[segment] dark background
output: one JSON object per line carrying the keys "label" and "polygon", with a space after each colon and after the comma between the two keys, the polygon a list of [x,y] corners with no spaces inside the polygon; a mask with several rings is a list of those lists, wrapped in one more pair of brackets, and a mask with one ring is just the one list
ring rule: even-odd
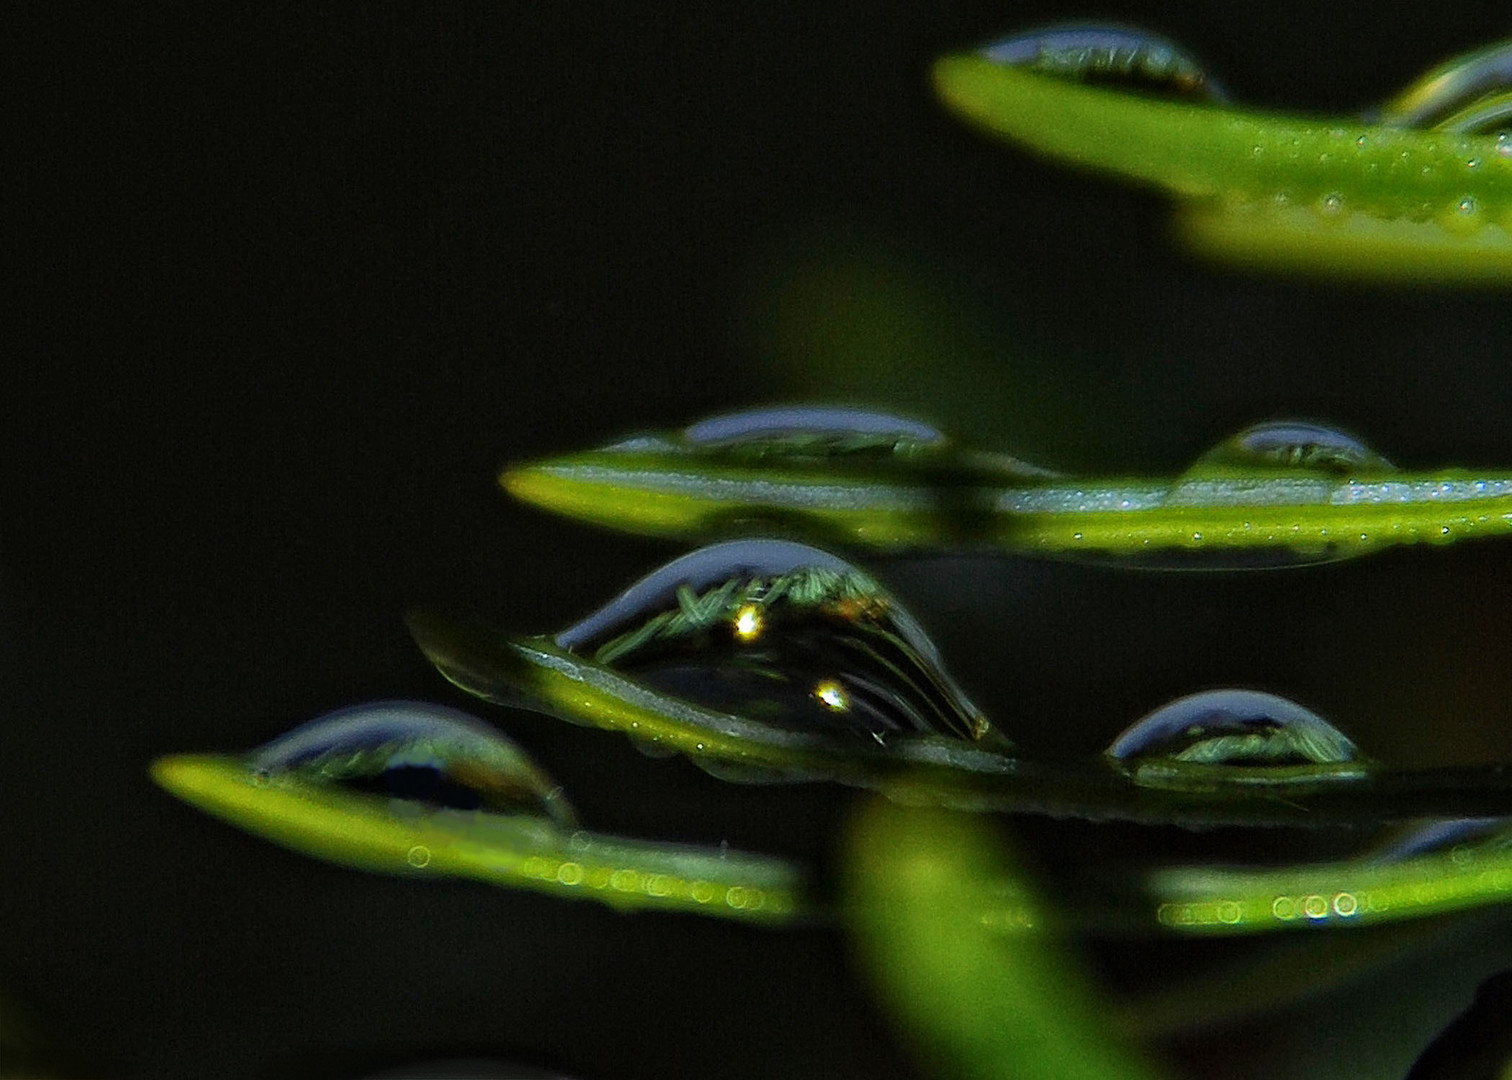
{"label": "dark background", "polygon": [[[1199,264],[1168,244],[1163,200],[1032,160],[964,129],[931,99],[926,66],[939,53],[1044,21],[1100,15],[1151,27],[1191,46],[1245,103],[1342,114],[1381,100],[1438,59],[1508,34],[1505,4],[1233,5],[877,2],[782,6],[526,4],[334,14],[301,6],[116,13],[13,22],[19,179],[7,201],[14,232],[0,474],[0,684],[8,778],[0,793],[0,988],[74,1069],[107,1076],[347,1076],[432,1055],[483,1053],[595,1076],[914,1076],[836,936],[637,915],[458,883],[398,881],[323,865],[230,829],[156,791],[144,770],[162,752],[249,748],[326,709],[376,697],[420,697],[464,705],[413,649],[400,618],[417,603],[535,632],[564,626],[679,549],[600,532],[508,503],[492,481],[498,465],[790,397],[890,405],[973,441],[1048,463],[1115,472],[1174,471],[1245,422],[1290,414],[1338,421],[1405,466],[1512,464],[1509,296],[1286,281]],[[1176,695],[1224,683],[1271,688],[1317,708],[1383,760],[1427,764],[1508,759],[1512,546],[1475,543],[1269,576],[1134,575],[1046,562],[916,559],[871,564],[933,630],[959,678],[1026,748],[1093,754],[1132,718]],[[1486,972],[1507,966],[1507,922],[1492,918],[1306,1005],[1188,1037],[1170,1049],[1190,1075],[1342,1075],[1395,1076]],[[568,789],[590,827],[829,859],[851,795],[826,788],[734,788],[603,734],[493,711]],[[1191,852],[1192,837],[1029,821],[1011,827],[1048,861],[1105,859],[1111,851]],[[1223,950],[1099,951],[1093,961],[1123,981],[1219,959]]]}

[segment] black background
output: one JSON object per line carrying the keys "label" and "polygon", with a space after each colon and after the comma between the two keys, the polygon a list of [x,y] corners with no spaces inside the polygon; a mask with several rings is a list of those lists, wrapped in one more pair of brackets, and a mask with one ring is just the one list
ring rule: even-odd
{"label": "black background", "polygon": [[[1295,414],[1343,423],[1404,466],[1512,464],[1508,295],[1291,282],[1199,264],[1168,243],[1163,201],[995,146],[957,123],[931,98],[929,59],[1001,32],[1070,17],[1105,16],[1155,28],[1192,47],[1246,104],[1343,114],[1383,98],[1440,58],[1508,34],[1505,4],[1415,5],[922,4],[883,0],[782,6],[513,4],[467,8],[195,8],[16,21],[10,304],[16,335],[1,376],[0,687],[8,779],[0,788],[0,987],[78,1070],[105,1076],[348,1076],[411,1059],[472,1051],[589,1076],[914,1076],[835,934],[764,932],[447,883],[397,881],[319,864],[223,826],[154,789],[145,766],[165,751],[244,749],[337,705],[386,696],[461,702],[412,648],[400,616],[417,603],[532,632],[562,627],[679,549],[603,533],[509,503],[493,484],[498,465],[788,397],[889,405],[1029,459],[1113,472],[1171,471],[1252,419]],[[1177,694],[1224,683],[1271,688],[1315,707],[1384,760],[1427,764],[1507,759],[1512,546],[1474,544],[1275,575],[1132,575],[1047,562],[917,559],[872,564],[935,633],[956,674],[1024,746],[1047,752],[1095,753],[1129,720]],[[1492,918],[1304,1006],[1185,1038],[1169,1051],[1190,1076],[1305,1076],[1344,1060],[1351,1076],[1392,1076],[1506,956],[1507,923]],[[590,730],[493,712],[565,786],[590,826],[633,835],[715,842],[829,860],[851,795],[823,788],[734,788]],[[1190,836],[1028,821],[1011,826],[1049,862],[1192,849]],[[1222,950],[1100,951],[1108,977],[1206,962]]]}

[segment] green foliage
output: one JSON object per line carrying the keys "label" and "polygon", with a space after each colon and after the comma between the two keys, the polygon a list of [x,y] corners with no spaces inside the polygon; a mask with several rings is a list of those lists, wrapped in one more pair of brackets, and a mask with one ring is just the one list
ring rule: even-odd
{"label": "green foliage", "polygon": [[1481,113],[1452,109],[1443,117],[1418,105],[1445,95],[1445,74],[1492,70],[1508,49],[1503,43],[1448,63],[1408,90],[1374,122],[1352,117],[1317,119],[1247,111],[1213,100],[1182,101],[1131,93],[1127,87],[1083,81],[1098,71],[1087,64],[1087,54],[1052,65],[1025,60],[1039,54],[1029,50],[1006,62],[992,50],[943,58],[934,69],[937,89],[948,105],[987,131],[1051,157],[1167,190],[1182,201],[1181,230],[1191,245],[1214,257],[1301,272],[1400,280],[1499,283],[1512,279],[1512,241],[1506,227],[1512,206],[1512,143],[1502,131],[1506,110],[1489,107],[1505,94],[1497,89],[1484,100],[1451,84],[1451,101],[1481,107]]}
{"label": "green foliage", "polygon": [[934,1075],[980,1078],[1013,1077],[1023,1080],[1147,1080],[1157,1074],[1141,1056],[1117,1037],[1104,1001],[1071,959],[1059,938],[1058,911],[1034,893],[980,821],[940,812],[911,811],[877,802],[860,814],[853,831],[845,885],[847,917],[861,961],[875,979],[885,1002],[915,1037],[915,1052]]}
{"label": "green foliage", "polygon": [[[1158,1032],[1204,1003],[1175,996],[1120,1006],[1102,997],[1073,955],[1078,935],[1149,938],[1338,932],[1340,961],[1366,967],[1382,955],[1357,928],[1506,903],[1512,880],[1512,776],[1503,767],[1398,769],[1368,758],[1328,722],[1280,698],[1253,715],[1234,705],[1257,695],[1229,690],[1209,716],[1180,701],[1136,724],[1101,757],[1070,761],[1027,754],[959,691],[933,642],[875,578],[826,554],[788,543],[783,567],[737,564],[715,574],[704,551],[696,579],[669,566],[588,620],[555,636],[524,636],[421,612],[409,619],[417,643],[445,678],[474,697],[625,735],[649,751],[680,753],[725,780],[829,781],[874,791],[844,845],[839,901],[827,903],[788,859],[596,834],[580,829],[560,790],[506,739],[466,719],[426,720],[424,706],[381,706],[382,732],[333,717],[246,755],[172,755],[153,764],[153,778],[178,797],[245,830],[318,858],[383,874],[458,877],[635,909],[707,915],[774,925],[836,919],[927,1070],[953,1076],[1136,1080],[1160,1072],[1124,1032]],[[500,483],[519,499],[613,529],[700,542],[730,535],[795,538],[867,552],[1037,554],[1138,567],[1253,568],[1333,561],[1400,545],[1503,535],[1512,524],[1512,470],[1399,468],[1344,433],[1291,421],[1246,428],[1173,475],[1065,474],[1005,455],[965,448],[916,421],[859,411],[787,408],[720,418],[509,468]],[[1038,32],[937,63],[935,82],[947,104],[986,130],[1040,153],[1172,192],[1189,242],[1222,258],[1293,270],[1417,281],[1512,280],[1512,150],[1501,127],[1512,113],[1505,90],[1487,81],[1509,51],[1500,45],[1436,68],[1371,119],[1313,120],[1232,109],[1203,70],[1173,46],[1133,31],[1081,28]],[[1080,868],[1043,896],[984,823],[961,809],[1183,826],[1375,826],[1427,817],[1391,844],[1271,866],[1155,865]],[[1267,1007],[1320,975],[1286,957],[1235,976],[1230,1012]],[[891,366],[865,372],[865,337],[831,347],[831,383],[873,374],[918,392],[929,380]],[[930,342],[927,324],[904,314],[875,335]],[[442,787],[417,794],[390,786],[416,770]],[[978,368],[992,350],[967,341]],[[289,751],[316,738],[319,754]],[[881,293],[911,295],[888,278]]]}

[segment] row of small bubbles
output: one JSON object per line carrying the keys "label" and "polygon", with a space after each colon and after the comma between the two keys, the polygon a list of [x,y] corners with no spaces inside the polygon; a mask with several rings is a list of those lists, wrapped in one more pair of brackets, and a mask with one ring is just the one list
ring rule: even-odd
{"label": "row of small bubbles", "polygon": [[1317,922],[1332,918],[1352,919],[1364,912],[1376,910],[1370,903],[1370,894],[1366,892],[1364,904],[1356,892],[1340,891],[1330,897],[1320,893],[1275,896],[1270,905],[1270,915],[1281,922],[1302,919]]}
{"label": "row of small bubbles", "polygon": [[1364,912],[1366,907],[1354,892],[1340,891],[1329,895],[1319,893],[1275,896],[1268,902],[1229,898],[1163,903],[1158,906],[1155,917],[1161,925],[1177,929],[1195,929],[1252,924],[1265,919],[1286,923],[1302,920],[1315,923],[1335,919],[1352,920]]}
{"label": "row of small bubbles", "polygon": [[601,891],[607,889],[618,893],[643,895],[660,899],[689,899],[703,906],[720,902],[734,910],[753,911],[766,910],[777,915],[789,911],[790,905],[785,898],[754,886],[735,885],[724,886],[702,879],[688,880],[672,874],[642,871],[633,868],[585,867],[581,862],[536,855],[526,859],[521,869],[525,876],[573,888],[581,886]]}
{"label": "row of small bubbles", "polygon": [[[1271,900],[1219,898],[1161,903],[1156,910],[1157,921],[1175,929],[1199,929],[1253,922],[1266,918],[1283,923],[1318,923],[1392,912],[1427,911],[1486,900],[1512,891],[1512,868],[1502,836],[1507,828],[1503,821],[1486,819],[1448,822],[1431,822],[1366,855],[1355,869],[1361,873],[1380,873],[1380,868],[1400,865],[1401,880],[1379,880],[1370,887],[1272,895]],[[1442,860],[1447,859],[1452,869],[1445,870]]]}

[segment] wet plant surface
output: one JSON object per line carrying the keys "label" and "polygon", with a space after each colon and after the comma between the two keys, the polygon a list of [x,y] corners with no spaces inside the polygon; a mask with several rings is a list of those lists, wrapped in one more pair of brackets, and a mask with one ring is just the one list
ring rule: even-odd
{"label": "wet plant surface", "polygon": [[[822,895],[841,895],[861,794],[846,786],[729,784],[679,758],[649,759],[620,737],[474,701],[448,686],[414,645],[403,616],[423,608],[524,635],[558,632],[692,545],[595,530],[501,497],[497,471],[764,403],[834,401],[914,417],[960,441],[1077,476],[1171,477],[1256,420],[1302,417],[1354,433],[1404,471],[1512,465],[1506,295],[1300,281],[1199,263],[1169,241],[1165,201],[983,140],[933,100],[928,73],[936,57],[1086,10],[910,6],[735,13],[670,6],[615,15],[570,8],[448,16],[136,18],[19,31],[48,60],[30,95],[17,310],[26,332],[8,395],[7,527],[0,550],[0,670],[12,755],[0,991],[37,1058],[89,1076],[355,1076],[423,1057],[494,1055],[593,1076],[928,1075],[844,938],[821,924],[781,930],[673,913],[629,913],[524,890],[356,873],[238,832],[165,796],[145,770],[165,753],[247,751],[337,707],[373,699],[425,700],[474,712],[521,744],[595,833],[781,856],[807,868]],[[927,630],[965,699],[1035,761],[1097,761],[1130,723],[1185,695],[1224,686],[1275,692],[1335,726],[1383,769],[1476,767],[1511,761],[1505,543],[1379,550],[1362,559],[1264,574],[1174,574],[982,553],[847,554]],[[1082,934],[1069,951],[1176,1076],[1212,1076],[1397,1076],[1508,959],[1506,915],[1489,909],[1348,931],[1209,939]],[[1426,69],[1506,34],[1504,9],[1480,4],[1450,19],[1406,5],[1348,11],[1284,5],[1219,17],[1132,3],[1095,13],[1179,40],[1247,106],[1333,116],[1390,99]],[[1068,913],[1132,867],[1343,865],[1393,838],[1366,829],[1190,829],[1011,815],[975,818]],[[1314,997],[1279,994],[1298,974],[1317,979]]]}

